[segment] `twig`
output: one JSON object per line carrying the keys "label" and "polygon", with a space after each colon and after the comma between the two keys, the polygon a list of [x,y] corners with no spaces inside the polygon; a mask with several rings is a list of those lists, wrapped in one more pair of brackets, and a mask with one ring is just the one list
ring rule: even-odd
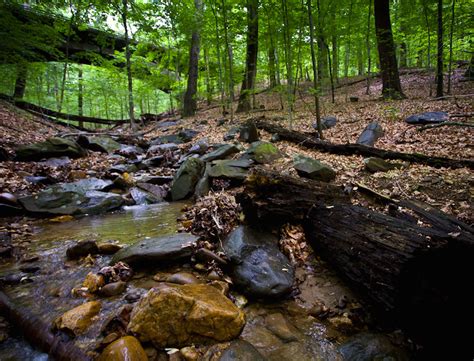
{"label": "twig", "polygon": [[418,129],[419,132],[429,129],[437,128],[445,126],[452,126],[469,127],[473,127],[474,129],[474,123],[470,123],[454,122],[447,121],[442,123],[436,124],[432,124],[423,126]]}

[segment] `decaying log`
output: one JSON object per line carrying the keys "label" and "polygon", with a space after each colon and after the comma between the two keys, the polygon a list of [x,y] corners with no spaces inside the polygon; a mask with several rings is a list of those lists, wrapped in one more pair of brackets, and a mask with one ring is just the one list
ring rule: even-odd
{"label": "decaying log", "polygon": [[78,347],[73,342],[65,340],[66,336],[62,334],[53,334],[50,330],[51,327],[47,325],[37,317],[31,314],[26,310],[21,308],[15,304],[8,298],[4,292],[0,291],[0,313],[6,316],[14,326],[15,330],[21,331],[22,336],[29,342],[43,351],[49,354],[54,360],[65,361],[90,361],[91,359]]}
{"label": "decaying log", "polygon": [[[247,220],[256,224],[269,223],[273,225],[294,221],[302,223],[307,237],[317,253],[328,261],[376,313],[408,331],[415,340],[426,345],[435,345],[441,341],[443,345],[453,341],[459,342],[467,337],[461,326],[472,322],[472,313],[455,316],[451,313],[463,303],[474,282],[474,237],[471,227],[437,210],[409,201],[399,202],[400,207],[406,206],[422,217],[424,226],[420,226],[415,220],[402,219],[353,205],[336,191],[336,187],[309,180],[278,176],[273,173],[258,168],[257,175],[249,177],[245,184],[245,188],[240,197]],[[320,192],[324,189],[330,189],[336,192]]]}
{"label": "decaying log", "polygon": [[384,159],[396,159],[410,162],[423,164],[434,167],[458,168],[467,167],[474,170],[474,160],[464,159],[453,159],[441,157],[433,157],[417,153],[404,153],[387,150],[356,144],[333,144],[319,140],[312,135],[290,130],[279,125],[263,120],[260,118],[255,121],[257,128],[262,129],[273,134],[278,134],[281,140],[285,140],[295,143],[304,147],[334,154],[345,155],[359,155],[367,157],[378,157]]}

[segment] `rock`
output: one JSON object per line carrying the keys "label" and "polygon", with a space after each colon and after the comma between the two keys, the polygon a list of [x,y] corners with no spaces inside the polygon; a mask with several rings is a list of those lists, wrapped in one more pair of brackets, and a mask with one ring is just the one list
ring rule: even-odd
{"label": "rock", "polygon": [[273,143],[277,142],[281,140],[279,134],[277,133],[273,134],[272,134],[270,142],[271,141]]}
{"label": "rock", "polygon": [[166,277],[165,281],[170,283],[181,284],[181,285],[188,284],[197,284],[202,283],[197,277],[190,273],[186,272],[179,272]]}
{"label": "rock", "polygon": [[[334,127],[337,123],[337,118],[333,116],[327,116],[321,118],[321,125],[323,130],[325,130]],[[318,130],[317,123],[318,122],[314,122],[312,125],[315,130]]]}
{"label": "rock", "polygon": [[124,336],[108,345],[97,359],[97,361],[148,361],[148,357],[146,353],[140,343],[135,337],[131,336]]}
{"label": "rock", "polygon": [[259,140],[259,136],[257,128],[255,124],[255,122],[250,120],[240,127],[240,131],[239,140],[243,142],[251,143],[255,142]]}
{"label": "rock", "polygon": [[82,287],[83,287],[87,288],[90,293],[94,293],[98,291],[101,287],[105,285],[105,280],[103,276],[98,274],[95,274],[91,272],[89,272],[86,277],[82,285]]}
{"label": "rock", "polygon": [[96,178],[86,178],[88,179],[83,179],[73,182],[69,183],[65,183],[59,184],[53,187],[62,191],[82,193],[86,193],[88,191],[101,191],[105,190],[111,186],[112,186],[113,182],[109,180],[104,180]]}
{"label": "rock", "polygon": [[0,193],[0,217],[10,217],[19,215],[23,213],[24,211],[20,204],[19,205],[18,200],[16,196],[10,193]]}
{"label": "rock", "polygon": [[5,192],[4,193],[0,193],[0,203],[5,204],[14,205],[18,205],[18,200],[16,196],[14,194]]}
{"label": "rock", "polygon": [[399,361],[405,361],[409,359],[408,355],[403,351],[394,346],[386,336],[368,333],[362,333],[354,336],[345,341],[342,345],[339,346],[339,351],[345,360],[350,361],[382,360]]}
{"label": "rock", "polygon": [[104,285],[100,290],[100,295],[106,297],[110,297],[115,296],[121,294],[126,290],[127,284],[128,283],[121,281],[117,281],[119,282],[115,282]]}
{"label": "rock", "polygon": [[131,145],[127,145],[121,144],[119,150],[115,151],[115,153],[130,159],[136,158],[141,155],[146,151],[140,147]]}
{"label": "rock", "polygon": [[200,132],[195,130],[186,128],[186,129],[181,130],[178,134],[178,135],[183,141],[185,143],[189,142],[197,136]]}
{"label": "rock", "polygon": [[294,160],[294,167],[297,172],[299,176],[315,180],[327,182],[334,180],[336,176],[336,172],[328,165],[317,160],[308,157],[302,156],[297,156]]}
{"label": "rock", "polygon": [[9,233],[8,232],[0,231],[0,258],[3,257],[8,257],[12,256],[13,247],[11,243],[11,237]]}
{"label": "rock", "polygon": [[224,136],[223,139],[225,141],[229,141],[235,139],[235,138],[240,132],[240,127],[231,127]]}
{"label": "rock", "polygon": [[405,119],[405,122],[411,125],[420,125],[433,124],[442,123],[448,121],[449,121],[449,117],[448,113],[444,112],[436,111],[438,112],[427,112],[409,116],[409,117]]}
{"label": "rock", "polygon": [[192,255],[193,245],[199,238],[195,236],[187,233],[181,233],[155,238],[145,239],[131,245],[122,249],[115,254],[111,261],[112,265],[120,261],[132,264],[138,264],[141,266],[156,266],[162,263],[170,262],[176,260],[190,257]]}
{"label": "rock", "polygon": [[375,142],[384,135],[384,132],[382,127],[376,122],[370,122],[366,127],[357,140],[356,144],[360,144],[368,146],[374,146]]}
{"label": "rock", "polygon": [[369,157],[371,158],[366,158],[363,160],[365,167],[366,170],[372,173],[379,172],[385,172],[402,167],[402,164],[398,163],[392,163],[376,157]]}
{"label": "rock", "polygon": [[204,169],[204,162],[197,158],[188,158],[180,167],[177,172],[174,178],[171,188],[171,197],[173,201],[184,199],[188,197],[193,194],[196,184],[201,177]]}
{"label": "rock", "polygon": [[159,186],[154,184],[137,182],[137,187],[147,192],[155,199],[155,203],[162,202],[167,195],[168,192],[165,187]]}
{"label": "rock", "polygon": [[356,96],[350,96],[349,98],[350,102],[358,102],[359,100],[360,99]]}
{"label": "rock", "polygon": [[78,144],[72,140],[55,137],[52,137],[43,142],[35,143],[28,145],[24,145],[17,148],[15,159],[19,161],[36,161],[47,158],[67,156],[73,158],[81,157],[86,155],[86,151]]}
{"label": "rock", "polygon": [[175,121],[164,121],[157,124],[158,129],[159,128],[167,128],[172,127],[177,125],[179,124]]}
{"label": "rock", "polygon": [[235,284],[249,297],[274,299],[288,294],[291,290],[294,279],[294,270],[286,256],[281,253],[278,248],[278,240],[274,235],[258,231],[246,226],[240,226],[232,232],[228,236],[223,243],[223,250],[233,265],[232,278]]}
{"label": "rock", "polygon": [[152,193],[138,187],[134,187],[130,188],[130,194],[136,205],[142,205],[158,203],[163,201],[163,196],[157,196],[153,194]]}
{"label": "rock", "polygon": [[190,347],[185,347],[180,350],[180,352],[183,357],[185,361],[198,361],[200,356],[199,352],[198,352],[194,346]]}
{"label": "rock", "polygon": [[6,149],[0,146],[0,161],[6,161],[10,159],[9,154]]}
{"label": "rock", "polygon": [[208,195],[210,189],[209,172],[211,168],[211,164],[207,163],[206,164],[205,170],[203,175],[196,185],[194,195],[197,199],[198,198]]}
{"label": "rock", "polygon": [[55,158],[51,158],[41,162],[39,162],[39,164],[55,168],[58,168],[63,167],[71,163],[71,160],[66,156],[62,156],[64,157]]}
{"label": "rock", "polygon": [[50,177],[42,176],[26,176],[25,179],[28,182],[32,184],[38,184],[49,185],[54,183],[52,179]]}
{"label": "rock", "polygon": [[66,252],[67,259],[72,260],[78,259],[82,257],[86,257],[87,255],[92,254],[91,255],[99,253],[99,249],[95,241],[89,240],[84,240],[78,242],[72,246],[67,249]]}
{"label": "rock", "polygon": [[109,136],[87,136],[81,135],[78,139],[78,143],[83,147],[95,151],[105,153],[112,153],[116,151],[121,149],[121,145]]}
{"label": "rock", "polygon": [[249,168],[252,162],[248,160],[243,159],[241,160],[225,160],[215,161],[209,171],[209,177],[214,178],[226,178],[241,181],[245,180],[248,174],[246,169]]}
{"label": "rock", "polygon": [[72,309],[68,311],[58,318],[54,323],[56,328],[60,330],[66,330],[72,332],[75,336],[79,335],[83,333],[89,328],[93,321],[93,319],[100,311],[101,307],[101,303],[98,301],[90,301]]}
{"label": "rock", "polygon": [[143,175],[145,176],[141,176],[134,178],[137,183],[137,184],[141,184],[146,183],[156,185],[162,185],[167,184],[172,182],[173,178],[172,176],[159,176]]}
{"label": "rock", "polygon": [[177,134],[173,134],[171,135],[167,135],[161,136],[152,140],[150,144],[153,145],[157,145],[161,144],[170,143],[180,144],[184,143],[180,136]]}
{"label": "rock", "polygon": [[276,336],[285,342],[298,341],[298,331],[294,326],[290,324],[283,314],[279,313],[273,313],[265,317],[265,324],[266,328],[272,332]]}
{"label": "rock", "polygon": [[209,162],[220,159],[223,159],[231,155],[239,152],[239,150],[235,145],[229,144],[224,144],[213,151],[201,157],[201,161],[202,160],[206,162]]}
{"label": "rock", "polygon": [[164,144],[153,145],[148,149],[147,153],[150,154],[162,154],[168,152],[173,152],[179,149],[178,145],[174,143],[166,143]]}
{"label": "rock", "polygon": [[230,346],[222,353],[218,361],[264,361],[266,360],[254,346],[248,342],[243,340],[236,340],[231,342]]}
{"label": "rock", "polygon": [[34,195],[24,197],[19,200],[23,207],[30,212],[40,214],[62,215],[85,214],[100,214],[120,207],[124,201],[122,197],[118,194],[96,191],[88,191],[84,192],[64,189],[60,187],[53,186]]}
{"label": "rock", "polygon": [[252,143],[246,153],[250,158],[260,164],[271,163],[282,156],[278,148],[273,144],[268,142],[259,141]]}
{"label": "rock", "polygon": [[126,173],[134,173],[138,171],[138,167],[134,164],[126,163],[128,164],[118,164],[114,165],[108,169],[108,172],[111,173],[117,173],[121,174]]}
{"label": "rock", "polygon": [[101,254],[108,254],[106,255],[114,254],[123,248],[121,245],[112,243],[103,243],[98,245],[98,253]]}
{"label": "rock", "polygon": [[205,139],[201,139],[200,141],[195,144],[189,149],[189,153],[192,154],[197,154],[202,155],[206,153],[209,147],[209,146],[206,140]]}
{"label": "rock", "polygon": [[218,341],[222,342],[231,340],[239,335],[245,323],[244,313],[235,306],[232,302],[213,287],[203,284],[169,285],[162,284],[162,287],[152,289],[134,306],[127,331],[135,333],[141,341],[151,341],[155,347],[181,347],[193,344],[198,344]]}

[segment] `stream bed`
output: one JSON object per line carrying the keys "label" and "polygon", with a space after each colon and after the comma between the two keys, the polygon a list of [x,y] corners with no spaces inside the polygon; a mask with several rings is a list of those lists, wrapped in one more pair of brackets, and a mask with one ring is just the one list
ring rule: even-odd
{"label": "stream bed", "polygon": [[[306,360],[361,360],[376,356],[394,360],[407,360],[405,352],[395,347],[385,335],[370,333],[365,324],[358,324],[353,316],[361,309],[355,297],[322,262],[313,256],[305,266],[296,268],[296,281],[298,289],[293,298],[270,304],[250,302],[231,289],[231,299],[239,299],[245,313],[247,321],[240,338],[252,344],[266,359],[275,361]],[[17,305],[23,307],[49,325],[65,312],[89,300],[73,295],[72,289],[80,287],[88,272],[96,272],[110,262],[111,256],[99,255],[79,261],[67,261],[65,255],[68,247],[80,240],[94,240],[98,243],[116,243],[125,246],[148,237],[155,237],[176,233],[178,228],[176,221],[186,203],[175,202],[144,206],[135,206],[110,214],[83,217],[64,222],[53,222],[49,220],[35,221],[34,231],[27,249],[27,262],[13,262],[0,264],[0,277],[20,274],[23,278],[22,284],[6,286],[2,289]],[[158,285],[168,275],[183,271],[194,275],[203,282],[209,282],[207,273],[197,269],[189,262],[135,273],[124,294],[107,298],[99,297],[102,307],[97,319],[85,333],[75,338],[75,343],[93,356],[104,335],[104,328],[116,316],[119,309],[132,303],[127,295],[142,295],[149,289]],[[49,356],[36,350],[11,331],[10,337],[0,344],[0,360],[50,360]],[[166,360],[168,356],[164,352],[144,345],[150,360]],[[212,346],[201,359],[218,360],[211,357]],[[365,354],[366,358],[358,358],[361,352]],[[317,316],[326,313],[324,320]]]}

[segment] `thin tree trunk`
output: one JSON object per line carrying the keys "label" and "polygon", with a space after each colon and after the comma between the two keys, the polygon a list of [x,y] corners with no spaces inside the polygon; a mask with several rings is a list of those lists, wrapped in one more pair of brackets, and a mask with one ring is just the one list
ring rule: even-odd
{"label": "thin tree trunk", "polygon": [[311,56],[313,72],[314,101],[315,107],[316,119],[319,137],[321,139],[323,139],[322,125],[321,123],[319,102],[318,89],[317,78],[316,59],[314,47],[314,28],[312,10],[312,5],[311,0],[307,0],[307,8],[309,21],[310,31],[310,42]]}
{"label": "thin tree trunk", "polygon": [[451,19],[450,36],[449,57],[448,74],[448,78],[447,93],[451,95],[451,84],[452,68],[453,48],[453,36],[455,20],[455,0],[452,0]]}
{"label": "thin tree trunk", "polygon": [[[80,63],[78,66],[78,114],[83,117],[83,102],[84,104],[83,97],[83,71],[82,66]],[[83,128],[83,121],[79,121],[79,126]]]}
{"label": "thin tree trunk", "polygon": [[332,65],[331,54],[329,48],[329,47],[326,43],[325,45],[327,49],[328,63],[329,74],[330,78],[331,92],[331,100],[334,105],[335,102],[335,88],[333,74]]}
{"label": "thin tree trunk", "polygon": [[229,66],[228,88],[229,98],[229,106],[231,121],[233,121],[234,113],[233,109],[234,93],[233,69],[233,55],[228,33],[228,27],[227,12],[225,0],[222,0],[222,8],[224,20],[224,33],[226,49],[228,58]]}
{"label": "thin tree trunk", "polygon": [[195,7],[199,19],[193,30],[191,38],[191,42],[189,60],[189,67],[187,85],[187,89],[184,98],[183,116],[192,116],[196,113],[197,107],[197,99],[196,99],[198,83],[198,67],[200,47],[200,32],[201,20],[200,22],[202,7],[202,0],[195,0]]}
{"label": "thin tree trunk", "polygon": [[208,107],[211,104],[212,100],[212,90],[210,77],[209,58],[207,47],[205,47],[204,50],[204,54],[206,70],[206,92],[207,96],[206,97]]}
{"label": "thin tree trunk", "polygon": [[389,0],[376,0],[374,3],[374,10],[375,22],[381,73],[383,86],[382,93],[383,98],[399,99],[405,97],[402,91],[399,75],[391,27],[390,16]]}
{"label": "thin tree trunk", "polygon": [[257,70],[258,40],[258,0],[247,0],[247,18],[248,22],[247,37],[247,44],[246,65],[245,72],[240,94],[237,112],[248,112],[252,108],[250,99],[255,87],[255,83]]}
{"label": "thin tree trunk", "polygon": [[332,64],[333,68],[332,71],[335,82],[338,83],[339,81],[339,54],[338,43],[338,39],[337,35],[333,35],[332,38]]}
{"label": "thin tree trunk", "polygon": [[26,88],[26,84],[28,71],[28,67],[26,62],[21,62],[17,64],[17,74],[15,82],[14,91],[13,97],[16,99],[23,99],[25,92]]}
{"label": "thin tree trunk", "polygon": [[443,95],[443,54],[443,15],[442,11],[443,5],[443,0],[438,0],[437,11],[438,32],[437,33],[437,80],[436,97],[442,97]]}
{"label": "thin tree trunk", "polygon": [[366,43],[367,53],[367,57],[368,61],[367,66],[367,80],[366,95],[370,94],[371,64],[371,48],[370,43],[371,23],[372,5],[372,1],[374,0],[369,0],[368,20],[367,23]]}
{"label": "thin tree trunk", "polygon": [[285,59],[287,74],[287,93],[288,111],[289,125],[291,130],[293,123],[293,88],[292,59],[291,38],[289,24],[289,17],[288,13],[287,0],[282,0],[282,5],[284,24],[284,29],[283,33],[284,37],[284,45]]}
{"label": "thin tree trunk", "polygon": [[[270,88],[274,88],[277,84],[276,78],[275,63],[275,49],[272,43],[271,46],[268,51],[268,56],[269,76]],[[272,42],[273,44],[273,40],[269,40]]]}
{"label": "thin tree trunk", "polygon": [[122,24],[124,28],[125,34],[125,48],[127,77],[128,85],[128,98],[129,108],[130,126],[132,131],[136,131],[136,128],[134,112],[133,86],[131,66],[131,56],[129,43],[128,28],[127,24],[128,6],[128,0],[122,0],[122,4],[123,6],[121,14],[122,18]]}
{"label": "thin tree trunk", "polygon": [[215,29],[216,47],[218,67],[218,84],[220,92],[221,102],[223,115],[226,111],[225,102],[225,94],[223,77],[222,64],[220,41],[219,30],[218,19],[216,11],[217,4],[214,4],[214,6],[210,5],[214,16],[215,22]]}

